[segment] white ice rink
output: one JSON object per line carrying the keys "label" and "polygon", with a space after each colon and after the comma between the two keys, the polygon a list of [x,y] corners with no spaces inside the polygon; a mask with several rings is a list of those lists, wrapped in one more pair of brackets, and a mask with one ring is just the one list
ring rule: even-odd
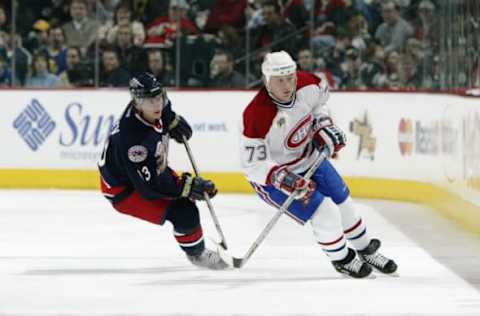
{"label": "white ice rink", "polygon": [[[301,227],[285,215],[243,269],[217,272],[201,270],[190,265],[174,241],[170,224],[160,227],[115,212],[99,193],[91,191],[0,191],[0,315],[124,315],[405,315],[480,315],[480,241],[477,237],[466,234],[427,208],[405,203],[363,200],[357,202],[371,234],[383,239],[383,253],[394,258],[399,266],[399,277],[390,277],[377,274],[375,279],[356,280],[345,278],[336,273],[324,254],[316,244],[308,226]],[[232,254],[242,256],[273,214],[274,210],[252,195],[220,195],[212,201],[224,230]],[[208,211],[202,203],[201,207],[204,230],[208,236],[216,236]]]}

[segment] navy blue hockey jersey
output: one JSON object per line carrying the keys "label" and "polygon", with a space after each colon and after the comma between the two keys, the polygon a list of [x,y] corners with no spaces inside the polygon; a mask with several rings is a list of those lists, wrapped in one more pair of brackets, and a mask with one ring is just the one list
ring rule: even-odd
{"label": "navy blue hockey jersey", "polygon": [[174,171],[168,167],[168,156],[169,136],[166,129],[174,118],[176,114],[172,111],[170,100],[162,111],[162,121],[154,125],[149,123],[136,113],[132,101],[127,107],[106,141],[102,155],[98,164],[103,183],[109,190],[104,191],[104,195],[113,203],[118,203],[134,191],[138,191],[145,199],[150,200],[180,197],[181,191],[181,181]]}

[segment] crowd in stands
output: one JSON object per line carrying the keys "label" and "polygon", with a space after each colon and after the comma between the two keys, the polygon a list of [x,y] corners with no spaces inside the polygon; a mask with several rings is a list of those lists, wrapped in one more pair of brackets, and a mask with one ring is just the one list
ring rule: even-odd
{"label": "crowd in stands", "polygon": [[[127,86],[130,75],[146,70],[150,71],[166,86],[212,87],[217,88],[250,88],[261,84],[260,64],[264,55],[270,51],[285,50],[295,57],[300,69],[312,72],[327,80],[333,89],[440,89],[441,72],[439,50],[441,38],[439,15],[440,0],[101,0],[19,0],[13,9],[11,2],[5,1],[0,4],[0,86],[47,87],[79,87],[87,86],[118,87]],[[480,87],[479,39],[471,44],[476,50],[477,58],[464,71],[464,77],[475,78],[475,84]],[[471,15],[474,22],[480,25],[480,16]],[[476,0],[462,0],[466,3]]]}

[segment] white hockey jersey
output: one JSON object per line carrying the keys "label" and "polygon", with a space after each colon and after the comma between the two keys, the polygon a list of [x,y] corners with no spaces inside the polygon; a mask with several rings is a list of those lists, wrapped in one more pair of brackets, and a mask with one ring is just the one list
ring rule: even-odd
{"label": "white hockey jersey", "polygon": [[326,105],[329,96],[328,84],[317,77],[309,73],[297,71],[297,88],[294,103],[289,107],[285,107],[275,104],[269,96],[265,88],[261,89],[244,111],[240,145],[241,164],[249,180],[261,185],[267,185],[272,172],[283,166],[288,166],[289,170],[298,174],[307,170],[313,163],[319,154],[313,147],[312,143],[314,119],[328,115],[328,109]]}

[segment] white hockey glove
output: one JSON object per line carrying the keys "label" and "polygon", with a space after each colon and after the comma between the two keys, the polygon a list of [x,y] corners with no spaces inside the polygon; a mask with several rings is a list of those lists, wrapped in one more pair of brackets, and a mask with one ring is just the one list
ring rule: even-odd
{"label": "white hockey glove", "polygon": [[316,183],[312,180],[307,180],[300,176],[294,173],[289,171],[286,167],[282,167],[271,174],[269,182],[276,188],[287,194],[296,194],[295,199],[302,201],[306,205],[309,201],[316,188]]}
{"label": "white hockey glove", "polygon": [[313,137],[313,143],[316,148],[320,150],[325,146],[328,147],[331,154],[331,157],[335,158],[337,154],[346,144],[346,136],[342,130],[332,123],[332,121],[329,117],[325,117],[318,120],[315,124],[314,128],[316,131]]}

